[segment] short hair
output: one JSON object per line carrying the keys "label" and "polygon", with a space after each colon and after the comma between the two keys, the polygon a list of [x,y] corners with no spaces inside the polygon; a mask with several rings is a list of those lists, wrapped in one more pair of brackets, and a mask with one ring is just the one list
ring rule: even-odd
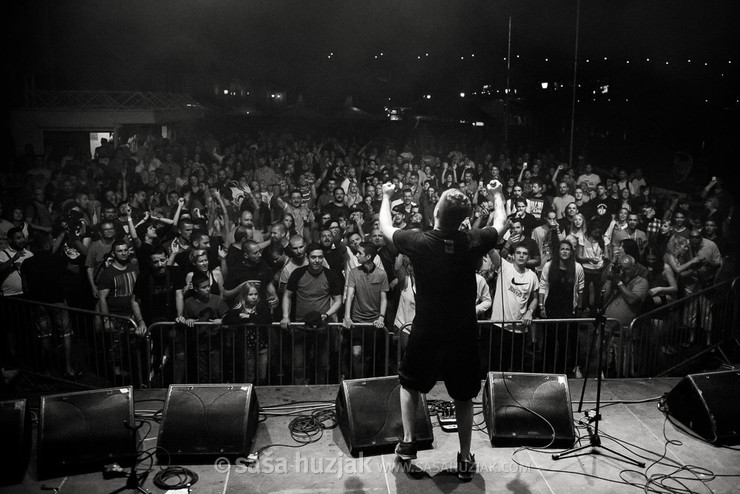
{"label": "short hair", "polygon": [[23,233],[23,228],[21,227],[13,227],[9,229],[7,233],[7,238],[11,238],[13,237],[19,232]]}
{"label": "short hair", "polygon": [[129,245],[128,242],[124,239],[118,239],[114,240],[111,246],[111,250],[110,251],[111,253],[115,251],[116,247],[123,245],[127,247],[128,249]]}
{"label": "short hair", "polygon": [[436,207],[437,217],[441,229],[446,230],[457,230],[464,219],[470,215],[471,205],[469,197],[459,189],[452,188],[446,190],[441,194]]}
{"label": "short hair", "polygon": [[201,271],[194,271],[192,277],[191,282],[193,286],[193,288],[197,287],[201,283],[205,281],[210,283],[210,279],[208,274]]}
{"label": "short hair", "polygon": [[512,246],[512,248],[511,252],[516,252],[517,249],[523,248],[527,250],[527,254],[530,255],[530,250],[528,246],[525,242],[521,241],[516,243]]}
{"label": "short hair", "polygon": [[192,264],[195,264],[199,256],[208,255],[208,252],[204,249],[191,249],[189,253],[189,259]]}
{"label": "short hair", "polygon": [[191,235],[190,241],[192,244],[195,240],[200,241],[202,237],[210,237],[209,233],[204,229],[198,228],[193,231]]}
{"label": "short hair", "polygon": [[364,241],[360,243],[360,247],[362,247],[367,255],[372,259],[374,259],[377,254],[377,248],[373,243],[366,241]]}
{"label": "short hair", "polygon": [[188,218],[183,218],[179,219],[177,226],[178,229],[180,229],[186,224],[190,224],[194,225],[194,221],[192,218],[186,217]]}
{"label": "short hair", "polygon": [[243,240],[241,248],[243,254],[247,252],[249,247],[252,246],[258,246],[258,243],[253,240],[249,239],[244,241]]}
{"label": "short hair", "polygon": [[149,255],[150,258],[155,255],[164,255],[166,259],[168,255],[166,250],[162,245],[158,245],[153,248]]}
{"label": "short hair", "polygon": [[287,232],[287,228],[283,222],[281,221],[276,221],[271,224],[271,229],[276,228],[282,232],[280,233],[286,234]]}
{"label": "short hair", "polygon": [[234,236],[234,242],[239,243],[237,242],[241,242],[246,238],[247,234],[247,230],[246,227],[245,227],[240,226],[235,229]]}
{"label": "short hair", "polygon": [[324,248],[320,243],[316,242],[311,242],[307,247],[306,252],[308,253],[319,250],[323,253],[324,249]]}

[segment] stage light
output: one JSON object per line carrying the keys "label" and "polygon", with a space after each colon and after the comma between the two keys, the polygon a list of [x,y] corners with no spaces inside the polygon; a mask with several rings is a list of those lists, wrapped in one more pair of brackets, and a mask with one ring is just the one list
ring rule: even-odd
{"label": "stage light", "polygon": [[464,98],[465,97],[465,93],[463,92],[462,92],[459,94],[461,98]]}
{"label": "stage light", "polygon": [[542,81],[541,86],[543,90],[548,89],[549,84],[547,83],[549,82],[543,82]]}

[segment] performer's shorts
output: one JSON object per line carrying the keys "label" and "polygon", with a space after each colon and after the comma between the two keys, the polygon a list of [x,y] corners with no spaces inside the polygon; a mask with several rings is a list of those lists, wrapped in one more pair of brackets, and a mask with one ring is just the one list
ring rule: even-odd
{"label": "performer's shorts", "polygon": [[400,383],[405,387],[427,394],[439,380],[443,380],[451,398],[462,401],[473,399],[478,395],[481,386],[477,332],[472,330],[465,336],[458,339],[440,338],[430,331],[420,330],[414,325],[409,338],[407,348],[399,368]]}

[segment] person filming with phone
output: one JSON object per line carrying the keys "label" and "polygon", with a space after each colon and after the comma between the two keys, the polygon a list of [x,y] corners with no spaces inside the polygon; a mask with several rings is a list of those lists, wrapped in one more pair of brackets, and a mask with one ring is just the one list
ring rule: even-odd
{"label": "person filming with phone", "polygon": [[[629,332],[631,321],[640,314],[642,305],[649,292],[649,284],[646,279],[638,275],[634,257],[625,254],[612,264],[603,288],[603,299],[604,315],[607,319],[605,336],[608,344],[604,345],[606,369],[613,371],[617,370],[614,366],[621,362],[623,371],[627,371],[630,360],[629,356],[631,352],[631,336]],[[625,354],[617,360],[617,352],[623,347]],[[624,337],[626,345],[620,345],[619,337]]]}

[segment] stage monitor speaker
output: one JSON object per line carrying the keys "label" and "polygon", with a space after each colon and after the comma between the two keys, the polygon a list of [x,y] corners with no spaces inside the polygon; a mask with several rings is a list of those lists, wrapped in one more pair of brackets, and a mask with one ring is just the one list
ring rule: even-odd
{"label": "stage monitor speaker", "polygon": [[[395,445],[404,437],[400,409],[400,384],[398,376],[363,379],[345,380],[341,383],[336,400],[336,413],[339,426],[351,454],[356,457],[360,452],[380,454],[394,450]],[[434,440],[432,426],[427,406],[426,398],[422,395],[416,411],[416,422],[415,438],[419,449],[430,449]]]}
{"label": "stage monitor speaker", "polygon": [[689,374],[684,378],[666,395],[665,402],[667,413],[679,422],[709,442],[715,444],[733,445],[740,443],[740,378],[740,370],[728,370],[694,374]]}
{"label": "stage monitor speaker", "polygon": [[48,478],[102,470],[105,465],[115,463],[125,466],[134,465],[136,456],[136,440],[133,399],[133,388],[130,386],[41,396],[40,423],[38,430],[38,448],[37,461],[39,478]]}
{"label": "stage monitor speaker", "polygon": [[31,442],[31,426],[30,413],[26,399],[17,399],[19,400],[0,401],[0,435],[3,439],[3,444],[0,448],[0,485],[9,485],[22,482],[25,476],[30,456]]}
{"label": "stage monitor speaker", "polygon": [[492,446],[497,447],[521,446],[550,447],[571,447],[575,441],[575,430],[568,383],[566,375],[552,374],[501,372],[489,372],[485,383],[483,397],[483,411],[488,433]]}
{"label": "stage monitor speaker", "polygon": [[225,457],[234,460],[248,455],[255,435],[259,419],[259,405],[253,384],[227,384],[169,385],[158,436],[157,458],[161,464],[205,464],[213,462],[217,457]]}

